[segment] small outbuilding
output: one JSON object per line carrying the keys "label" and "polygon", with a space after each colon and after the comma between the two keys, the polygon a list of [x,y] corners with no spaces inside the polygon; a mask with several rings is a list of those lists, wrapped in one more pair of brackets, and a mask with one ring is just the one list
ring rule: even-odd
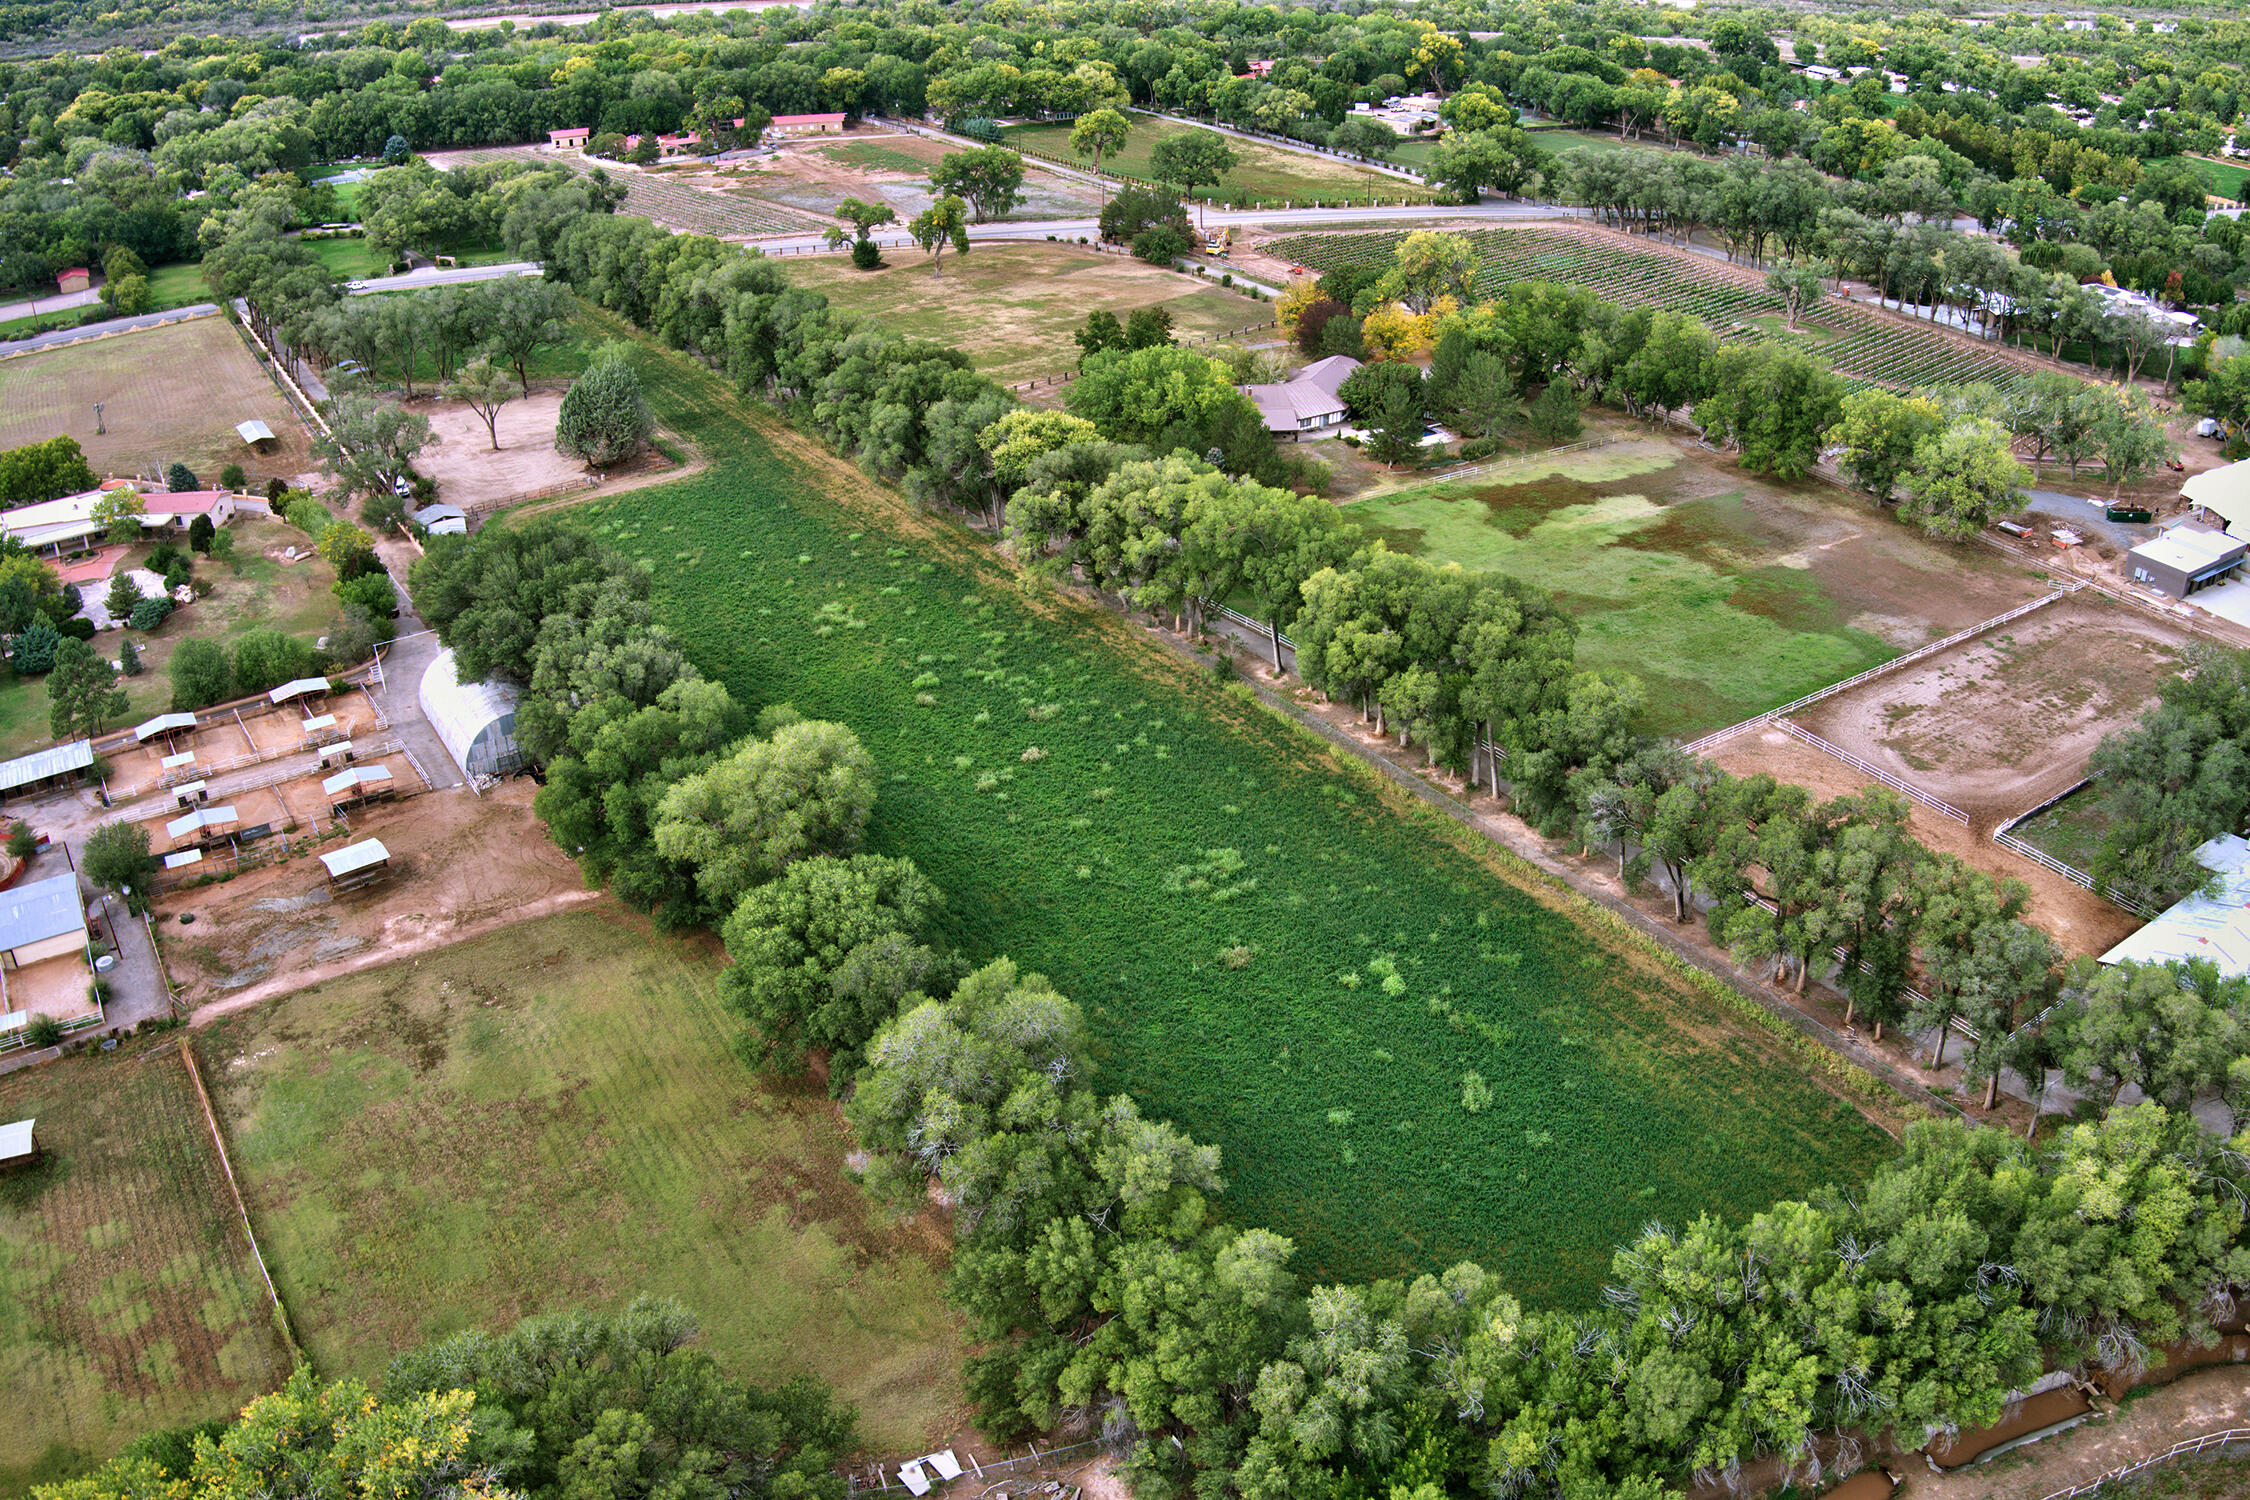
{"label": "small outbuilding", "polygon": [[268,694],[269,702],[276,706],[295,700],[311,697],[316,698],[326,695],[330,689],[329,679],[323,677],[310,677],[291,680],[270,690]]}
{"label": "small outbuilding", "polygon": [[83,267],[71,267],[58,272],[58,284],[60,292],[65,295],[89,291],[92,286],[92,276],[90,271]]}
{"label": "small outbuilding", "polygon": [[583,151],[591,135],[591,127],[567,127],[548,131],[550,147],[558,150]]}
{"label": "small outbuilding", "polygon": [[507,775],[525,766],[527,759],[513,732],[520,695],[512,685],[486,682],[463,683],[457,678],[456,653],[448,648],[437,655],[423,675],[418,694],[422,712],[468,780]]}
{"label": "small outbuilding", "polygon": [[393,775],[387,767],[376,765],[347,769],[323,780],[322,786],[333,813],[341,813],[353,807],[392,797],[396,790]]}
{"label": "small outbuilding", "polygon": [[260,419],[249,419],[237,424],[235,429],[244,442],[256,452],[263,454],[271,452],[276,439],[269,425]]}
{"label": "small outbuilding", "polygon": [[388,876],[390,857],[386,847],[378,839],[367,839],[319,856],[328,873],[330,889],[337,891],[352,890],[381,881]]}
{"label": "small outbuilding", "polygon": [[1338,394],[1342,384],[1361,367],[1361,362],[1346,356],[1329,356],[1306,365],[1288,382],[1244,386],[1240,388],[1259,410],[1270,436],[1293,439],[1331,436],[1345,425],[1347,406]]}
{"label": "small outbuilding", "polygon": [[93,764],[91,740],[79,740],[64,745],[54,746],[0,763],[0,798],[71,784],[82,777]]}
{"label": "small outbuilding", "polygon": [[16,887],[0,895],[0,963],[15,970],[40,961],[85,951],[88,940],[88,925],[75,873],[66,873]]}
{"label": "small outbuilding", "polygon": [[405,518],[411,523],[421,527],[429,535],[465,535],[467,531],[467,513],[459,507],[445,504],[434,504],[420,509],[408,508]]}
{"label": "small outbuilding", "polygon": [[36,1141],[35,1119],[26,1119],[0,1125],[0,1175],[35,1167],[42,1156]]}
{"label": "small outbuilding", "polygon": [[798,136],[842,133],[847,116],[841,112],[827,112],[781,115],[773,117],[768,128],[776,136]]}
{"label": "small outbuilding", "polygon": [[2129,576],[2136,582],[2173,598],[2185,598],[2201,589],[2226,581],[2242,568],[2250,543],[2200,526],[2178,525],[2130,551],[2127,560]]}

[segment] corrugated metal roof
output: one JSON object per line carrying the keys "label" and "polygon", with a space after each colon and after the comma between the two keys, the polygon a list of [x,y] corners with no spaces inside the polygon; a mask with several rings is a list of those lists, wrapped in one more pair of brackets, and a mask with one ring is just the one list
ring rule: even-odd
{"label": "corrugated metal roof", "polygon": [[328,679],[320,676],[293,680],[272,689],[268,694],[270,702],[277,705],[307,693],[325,693],[328,689]]}
{"label": "corrugated metal roof", "polygon": [[263,420],[251,419],[237,424],[236,431],[247,442],[253,443],[266,440],[272,440],[274,436],[269,426]]}
{"label": "corrugated metal roof", "polygon": [[90,740],[78,740],[65,745],[50,747],[0,764],[0,793],[73,771],[86,770],[92,765],[93,754]]}
{"label": "corrugated metal roof", "polygon": [[236,809],[230,805],[196,811],[166,824],[167,835],[175,838],[210,827],[225,823],[238,821]]}
{"label": "corrugated metal roof", "polygon": [[379,766],[348,769],[324,780],[323,791],[332,796],[340,792],[350,790],[360,785],[375,785],[390,782],[393,778],[388,768]]}
{"label": "corrugated metal roof", "polygon": [[190,849],[165,856],[164,865],[167,870],[183,868],[203,861],[205,856],[201,849]]}
{"label": "corrugated metal roof", "polygon": [[505,754],[514,752],[513,725],[520,694],[512,685],[483,682],[460,683],[453,649],[440,651],[424,674],[417,692],[424,714],[466,776],[501,773],[515,767],[494,763]]}
{"label": "corrugated metal roof", "polygon": [[11,950],[85,928],[85,918],[76,874],[64,873],[0,893],[0,949]]}
{"label": "corrugated metal roof", "polygon": [[33,1150],[35,1119],[28,1119],[0,1125],[0,1160],[14,1160],[30,1156]]}
{"label": "corrugated metal roof", "polygon": [[2231,834],[2209,840],[2195,852],[2198,862],[2218,873],[2221,885],[2219,896],[2192,895],[2164,912],[2101,956],[2102,963],[2160,963],[2178,959],[2207,959],[2229,977],[2250,974],[2250,842]]}
{"label": "corrugated metal roof", "polygon": [[144,743],[151,738],[167,733],[196,728],[197,718],[194,713],[182,712],[160,715],[137,726],[134,731],[136,741]]}
{"label": "corrugated metal roof", "polygon": [[331,876],[335,878],[386,862],[390,857],[386,847],[378,839],[367,839],[319,857]]}

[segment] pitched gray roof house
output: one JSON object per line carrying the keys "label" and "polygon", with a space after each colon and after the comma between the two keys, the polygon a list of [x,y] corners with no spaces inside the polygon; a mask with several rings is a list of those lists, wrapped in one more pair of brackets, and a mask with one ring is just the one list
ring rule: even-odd
{"label": "pitched gray roof house", "polygon": [[1337,393],[1343,383],[1361,367],[1361,362],[1346,356],[1329,356],[1308,364],[1287,382],[1251,385],[1240,389],[1258,408],[1271,435],[1297,439],[1308,433],[1320,437],[1343,427],[1347,408]]}

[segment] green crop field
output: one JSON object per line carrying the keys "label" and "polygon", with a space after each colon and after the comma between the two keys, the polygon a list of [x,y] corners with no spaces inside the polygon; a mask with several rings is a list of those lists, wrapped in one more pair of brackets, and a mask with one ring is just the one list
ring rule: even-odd
{"label": "green crop field", "polygon": [[978,371],[1002,382],[1017,382],[1074,369],[1078,352],[1072,337],[1090,311],[1109,310],[1123,320],[1141,307],[1163,306],[1173,315],[1175,336],[1183,340],[1272,322],[1269,308],[1246,297],[1133,259],[1062,244],[979,244],[966,256],[947,255],[935,277],[925,257],[912,250],[890,250],[885,270],[862,272],[845,255],[788,259],[784,268],[792,283],[825,293],[833,306],[870,316],[885,330],[944,343],[970,354]]}
{"label": "green crop field", "polygon": [[[1100,1081],[1224,1149],[1232,1215],[1294,1236],[1303,1274],[1336,1278],[1428,1268],[1475,1256],[1535,1299],[1590,1300],[1616,1246],[1649,1219],[1748,1210],[1867,1170],[1890,1144],[1856,1109],[1807,1079],[1802,1061],[1538,886],[1496,873],[1497,857],[1369,788],[1362,773],[1094,606],[1019,584],[981,542],[910,507],[764,416],[749,419],[720,380],[677,356],[651,354],[642,367],[661,419],[710,456],[703,474],[569,511],[654,570],[660,615],[700,663],[752,704],[782,702],[851,724],[885,771],[870,846],[914,858],[949,894],[948,936],[975,958],[1004,954],[1050,976],[1087,1009],[1102,1047]],[[1469,1073],[1491,1086],[1489,1107],[1464,1108]]]}
{"label": "green crop field", "polygon": [[1933,544],[1818,485],[1781,486],[1744,475],[1708,453],[1663,439],[1639,438],[1592,451],[1514,465],[1485,477],[1378,491],[1348,503],[1346,514],[1396,550],[1520,577],[1549,589],[1578,623],[1581,665],[1633,673],[1649,687],[1646,728],[1687,740],[1755,715],[1887,660],[1901,649],[1990,617],[2035,595],[2036,584],[1997,560]]}
{"label": "green crop field", "polygon": [[550,918],[317,987],[219,1021],[199,1035],[200,1054],[235,1146],[236,1169],[299,1336],[323,1374],[377,1377],[395,1351],[469,1326],[504,1327],[530,1313],[572,1307],[617,1307],[640,1292],[678,1297],[701,1317],[705,1348],[735,1375],[766,1382],[810,1369],[857,1406],[870,1445],[896,1452],[940,1438],[959,1421],[958,1332],[942,1301],[942,1252],[925,1225],[889,1226],[842,1176],[848,1141],[819,1087],[762,1088],[727,1049],[734,1025],[717,1002],[709,947],[659,938],[610,911]]}
{"label": "green crop field", "polygon": [[175,1041],[84,1055],[0,1079],[0,1121],[34,1117],[47,1162],[0,1181],[0,1399],[10,1416],[0,1427],[0,1496],[89,1469],[146,1431],[226,1416],[284,1379],[291,1363]]}
{"label": "green crop field", "polygon": [[[1428,202],[1431,194],[1419,184],[1376,172],[1346,160],[1287,149],[1231,135],[1226,140],[1239,162],[1214,191],[1216,198],[1247,203],[1278,200],[1338,202],[1395,201]],[[1129,116],[1132,127],[1124,151],[1103,157],[1102,171],[1138,181],[1154,181],[1150,155],[1159,141],[1195,127],[1135,110]],[[1012,125],[1004,133],[1005,143],[1020,150],[1040,153],[1069,165],[1091,166],[1091,159],[1075,156],[1069,143],[1071,124]]]}
{"label": "green crop field", "polygon": [[2188,158],[2209,184],[2211,192],[2227,200],[2239,202],[2246,196],[2246,183],[2250,183],[2250,167],[2199,157]]}

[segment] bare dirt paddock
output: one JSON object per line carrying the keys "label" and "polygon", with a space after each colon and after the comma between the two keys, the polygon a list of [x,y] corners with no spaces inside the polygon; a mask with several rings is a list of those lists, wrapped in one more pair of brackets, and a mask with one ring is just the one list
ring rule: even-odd
{"label": "bare dirt paddock", "polygon": [[2106,734],[2129,723],[2154,698],[2192,637],[2176,627],[2085,590],[1957,647],[1825,700],[1792,717],[1805,728],[1963,810],[1980,836],[2080,780],[2089,755]]}
{"label": "bare dirt paddock", "polygon": [[591,898],[575,865],[558,850],[530,810],[532,783],[513,779],[479,798],[466,789],[439,791],[353,812],[352,838],[379,838],[391,854],[391,876],[381,884],[342,894],[330,893],[323,867],[310,853],[217,884],[175,890],[157,908],[165,961],[189,1005],[224,1002],[229,1009],[371,964],[442,945]]}

